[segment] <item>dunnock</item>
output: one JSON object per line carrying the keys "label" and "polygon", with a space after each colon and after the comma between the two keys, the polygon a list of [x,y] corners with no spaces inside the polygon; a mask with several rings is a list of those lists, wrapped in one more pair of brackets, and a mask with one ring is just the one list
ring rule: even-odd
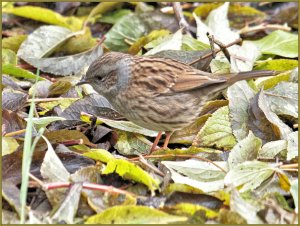
{"label": "dunnock", "polygon": [[183,128],[194,122],[199,115],[202,106],[208,101],[216,97],[223,90],[237,81],[265,76],[271,76],[277,74],[273,71],[256,71],[235,73],[218,76],[207,72],[201,71],[180,62],[171,59],[154,57],[136,56],[115,52],[109,52],[96,60],[91,64],[84,78],[78,84],[89,84],[100,94],[107,98],[115,109],[129,120],[145,128],[156,131],[160,131],[152,146],[151,151],[155,149],[164,130],[167,134],[163,148],[167,148],[168,143],[172,132]]}

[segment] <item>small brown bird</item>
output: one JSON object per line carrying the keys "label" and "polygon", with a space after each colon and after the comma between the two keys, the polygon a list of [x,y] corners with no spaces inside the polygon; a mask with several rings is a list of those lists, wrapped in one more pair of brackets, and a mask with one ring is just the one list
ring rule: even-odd
{"label": "small brown bird", "polygon": [[89,84],[100,94],[107,98],[114,108],[128,119],[138,125],[151,130],[160,131],[153,144],[151,151],[155,150],[163,131],[167,133],[163,148],[167,148],[168,143],[172,132],[183,128],[194,122],[199,115],[202,106],[208,101],[216,97],[223,90],[237,81],[255,78],[265,76],[272,76],[276,74],[274,71],[256,71],[235,73],[219,76],[206,72],[198,70],[188,65],[171,59],[154,57],[136,56],[115,52],[109,52],[96,60],[91,64],[84,78],[78,84]]}

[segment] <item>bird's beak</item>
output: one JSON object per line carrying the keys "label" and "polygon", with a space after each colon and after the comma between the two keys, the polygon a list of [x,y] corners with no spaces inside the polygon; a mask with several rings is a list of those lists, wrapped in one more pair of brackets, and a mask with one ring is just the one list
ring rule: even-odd
{"label": "bird's beak", "polygon": [[83,79],[79,81],[76,85],[76,86],[84,84],[88,84],[91,82],[89,80]]}

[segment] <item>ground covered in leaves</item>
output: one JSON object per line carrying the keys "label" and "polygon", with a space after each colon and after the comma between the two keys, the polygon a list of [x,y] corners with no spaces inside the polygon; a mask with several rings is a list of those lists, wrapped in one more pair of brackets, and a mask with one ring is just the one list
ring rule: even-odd
{"label": "ground covered in leaves", "polygon": [[[49,3],[3,2],[2,8],[2,223],[191,223],[283,223],[298,223],[298,3],[290,3],[93,3],[65,2]],[[275,70],[279,72],[277,76],[235,83],[220,95],[218,99],[207,102],[197,120],[188,127],[174,133],[170,141],[169,149],[148,153],[157,133],[140,127],[128,121],[112,108],[111,104],[88,85],[75,86],[91,62],[108,51],[118,51],[138,55],[153,55],[172,58],[188,64],[200,58],[193,66],[204,71],[219,73],[258,70]],[[210,40],[207,33],[226,46],[241,37],[242,41],[216,54],[211,54]]]}

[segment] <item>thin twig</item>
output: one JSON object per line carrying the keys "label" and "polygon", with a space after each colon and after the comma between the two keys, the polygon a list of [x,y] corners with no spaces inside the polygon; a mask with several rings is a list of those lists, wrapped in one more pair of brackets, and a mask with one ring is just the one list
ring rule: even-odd
{"label": "thin twig", "polygon": [[209,40],[212,53],[212,57],[215,58],[216,56],[214,45],[214,36],[209,34],[207,31],[207,36]]}
{"label": "thin twig", "polygon": [[279,167],[280,169],[284,169],[297,168],[299,167],[298,163],[292,163],[294,164],[290,164],[280,165]]}
{"label": "thin twig", "polygon": [[158,174],[163,177],[165,177],[165,174],[163,173],[158,169],[154,166],[153,166],[147,162],[147,160],[141,155],[139,155],[139,161],[147,167],[149,168]]}
{"label": "thin twig", "polygon": [[[190,63],[187,65],[192,65],[200,61],[209,57],[213,55],[213,52],[211,52]],[[241,38],[238,39],[230,43],[225,46],[227,48],[233,45],[240,43],[242,40]],[[221,51],[221,49],[219,49],[214,52],[217,53]]]}
{"label": "thin twig", "polygon": [[21,129],[23,130],[20,130],[8,133],[5,134],[4,137],[11,137],[25,133],[26,129]]}
{"label": "thin twig", "polygon": [[66,146],[78,145],[83,144],[84,144],[84,143],[83,139],[79,139],[75,140],[68,140],[57,142]]}
{"label": "thin twig", "polygon": [[189,25],[187,21],[185,20],[181,6],[180,2],[173,2],[172,4],[176,19],[178,22],[180,28],[184,28],[185,32],[190,35],[191,35],[189,31]]}
{"label": "thin twig", "polygon": [[264,23],[259,25],[251,27],[250,27],[247,25],[239,31],[239,34],[244,34],[252,32],[256,32],[258,31],[270,29],[271,30],[276,30],[291,31],[291,27],[286,26],[288,25],[272,24],[268,24]]}
{"label": "thin twig", "polygon": [[[109,186],[97,184],[84,182],[83,185],[83,187],[84,189],[95,190],[112,193],[123,194],[127,195],[136,196],[136,194],[123,190],[116,188],[112,186]],[[73,184],[69,182],[54,182],[52,183],[43,184],[43,189],[48,190],[62,188],[67,188],[71,186]]]}
{"label": "thin twig", "polygon": [[284,171],[297,172],[298,172],[298,169],[287,169],[283,168],[282,170]]}
{"label": "thin twig", "polygon": [[[175,157],[190,158],[194,158],[211,163],[212,164],[218,168],[225,173],[227,173],[228,172],[221,167],[212,161],[206,158],[198,156],[191,155],[185,154],[162,154],[158,155],[148,155],[142,156],[147,159],[148,158],[158,158],[171,157]],[[139,157],[134,157],[136,158],[132,158],[129,160],[136,161],[134,160],[139,160]]]}
{"label": "thin twig", "polygon": [[45,102],[58,101],[68,99],[72,99],[77,100],[80,98],[65,98],[60,97],[56,98],[40,98],[32,99],[28,99],[27,102],[29,102],[29,103],[33,101],[34,102]]}
{"label": "thin twig", "polygon": [[213,42],[217,45],[218,45],[221,50],[224,54],[228,61],[230,62],[230,54],[226,46],[227,45],[225,45],[221,42],[217,40],[213,39]]}

